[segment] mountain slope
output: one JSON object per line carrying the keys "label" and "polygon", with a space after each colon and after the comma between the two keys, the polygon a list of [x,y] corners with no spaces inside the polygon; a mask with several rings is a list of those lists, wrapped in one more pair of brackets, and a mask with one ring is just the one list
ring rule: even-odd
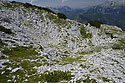
{"label": "mountain slope", "polygon": [[95,83],[97,82],[101,83],[112,82],[117,82],[121,83],[125,82],[124,77],[124,60],[125,34],[119,27],[102,24],[100,28],[95,27],[90,25],[91,24],[85,25],[68,19],[64,20],[59,18],[56,14],[49,10],[44,8],[42,8],[25,3],[15,2],[1,2],[0,5],[0,75],[0,83],[12,82],[37,83],[41,83],[48,82],[46,83],[55,82],[78,82],[76,83],[83,82],[91,82]]}
{"label": "mountain slope", "polygon": [[94,6],[82,11],[74,17],[74,20],[76,20],[80,22],[84,23],[88,21],[91,21],[98,20],[104,23],[112,25],[119,26],[124,30],[125,30],[125,16],[124,18],[125,12],[125,4],[124,0],[110,0],[106,2],[97,6]]}

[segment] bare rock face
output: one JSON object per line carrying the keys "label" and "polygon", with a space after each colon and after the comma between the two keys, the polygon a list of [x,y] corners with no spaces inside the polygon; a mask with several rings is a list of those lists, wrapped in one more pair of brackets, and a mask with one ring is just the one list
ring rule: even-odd
{"label": "bare rock face", "polygon": [[107,8],[119,6],[125,6],[125,0],[109,0],[104,3],[100,5],[103,7],[107,7]]}
{"label": "bare rock face", "polygon": [[7,0],[0,0],[0,4],[7,2],[9,1]]}

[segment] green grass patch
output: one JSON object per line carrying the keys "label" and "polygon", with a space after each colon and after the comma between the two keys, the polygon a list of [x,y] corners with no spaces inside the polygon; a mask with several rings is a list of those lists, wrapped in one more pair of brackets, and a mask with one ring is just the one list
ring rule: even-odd
{"label": "green grass patch", "polygon": [[[9,48],[3,48],[5,49],[1,52],[9,57],[5,58],[6,59],[10,60],[12,64],[7,64],[7,66],[11,65],[11,67],[15,67],[13,68],[21,66],[26,69],[29,68],[30,69],[32,67],[36,66],[40,66],[40,63],[36,63],[35,61],[33,62],[27,61],[30,60],[34,60],[38,59],[38,55],[40,55],[34,50],[36,49],[25,47],[15,47],[17,48],[13,48],[7,49]],[[19,63],[21,64],[16,64]],[[4,65],[6,65],[5,63]]]}
{"label": "green grass patch", "polygon": [[117,50],[123,50],[124,49],[125,51],[125,38],[121,38],[118,43],[119,44],[114,44],[112,47],[112,49]]}
{"label": "green grass patch", "polygon": [[5,28],[5,27],[0,25],[0,31],[8,34],[12,34],[13,32],[9,29]]}
{"label": "green grass patch", "polygon": [[62,17],[59,18],[56,16],[49,14],[46,16],[55,23],[59,25],[59,26],[62,25],[69,25],[67,24],[68,22],[66,20],[60,19]]}
{"label": "green grass patch", "polygon": [[120,44],[114,44],[112,47],[112,49],[117,50],[121,50],[125,49],[125,46],[123,46]]}
{"label": "green grass patch", "polygon": [[12,79],[12,77],[10,77],[10,71],[5,69],[1,70],[0,69],[0,74],[4,71],[6,72],[2,75],[0,75],[0,83],[7,83],[8,78],[9,79]]}
{"label": "green grass patch", "polygon": [[92,38],[92,34],[90,33],[86,33],[86,31],[84,27],[81,27],[80,30],[80,34],[81,34],[83,38]]}
{"label": "green grass patch", "polygon": [[70,74],[72,73],[68,71],[68,72],[59,71],[56,71],[52,72],[48,72],[48,74],[43,74],[41,79],[43,79],[48,83],[53,83],[60,82],[62,80],[67,80],[67,81],[71,80],[71,77],[74,77]]}
{"label": "green grass patch", "polygon": [[5,48],[3,51],[3,53],[9,56],[11,56],[11,58],[15,59],[19,58],[17,59],[21,58],[19,59],[24,59],[25,57],[25,59],[30,57],[33,56],[38,55],[38,53],[34,50],[36,49],[25,47],[17,47],[13,48]]}
{"label": "green grass patch", "polygon": [[95,47],[91,50],[79,52],[76,53],[82,55],[91,54],[95,52],[100,52],[102,48],[106,48],[104,47]]}
{"label": "green grass patch", "polygon": [[12,8],[13,6],[9,3],[4,3],[4,7]]}
{"label": "green grass patch", "polygon": [[109,78],[103,77],[102,76],[102,80],[105,82],[108,82],[112,80],[107,79]]}
{"label": "green grass patch", "polygon": [[80,67],[85,68],[89,68],[91,66],[84,65],[86,64],[81,64]]}
{"label": "green grass patch", "polygon": [[[1,80],[0,80],[0,83],[7,83],[8,80],[11,80],[11,82],[10,83],[14,83],[14,80],[16,80],[16,83],[23,83],[24,80],[26,79],[28,79],[28,80],[31,79],[31,80],[34,80],[32,78],[25,76],[27,74],[27,75],[31,75],[36,73],[36,70],[33,69],[30,69],[30,71],[27,71],[27,70],[19,70],[20,71],[14,72],[14,73],[11,73],[12,72],[6,69],[0,71],[0,74],[2,71],[5,71],[5,73],[4,74],[0,76],[0,78]],[[14,75],[15,76],[15,79],[14,80],[12,80]],[[34,83],[34,82],[30,82],[30,83]],[[24,83],[26,83],[25,81]],[[30,72],[30,73],[27,72]],[[30,74],[31,73],[31,74]],[[35,80],[36,81],[36,80]]]}
{"label": "green grass patch", "polygon": [[[23,83],[24,80],[27,79],[31,81],[34,81],[29,83],[33,83],[35,82],[36,83],[38,82],[37,79],[34,79],[26,76],[26,74],[32,76],[32,75],[37,73],[37,70],[32,67],[36,66],[40,66],[43,64],[36,62],[38,61],[31,61],[29,60],[34,60],[38,59],[38,53],[34,50],[36,49],[25,47],[15,47],[17,48],[13,48],[7,49],[9,48],[4,48],[4,50],[2,52],[7,55],[10,56],[5,58],[6,59],[10,61],[9,63],[5,63],[2,65],[7,66],[3,69],[1,69],[0,74],[3,70],[4,71],[6,72],[2,75],[0,77],[1,81],[0,79],[0,83],[6,83],[8,79],[12,80],[12,83],[15,81],[11,79],[13,79],[12,76],[16,76],[16,77],[15,79],[17,83],[21,82],[22,83]],[[22,70],[16,71],[18,72],[10,73],[12,72],[7,70],[8,67],[11,67],[13,69],[17,68],[22,67]],[[34,77],[37,78],[38,78],[38,76]],[[30,82],[28,82],[26,82],[28,83]]]}
{"label": "green grass patch", "polygon": [[82,52],[77,52],[77,54],[84,55],[88,54],[92,54],[93,52],[94,51],[90,51],[86,52],[88,51],[84,51]]}
{"label": "green grass patch", "polygon": [[[47,72],[43,74],[32,75],[32,76],[28,78],[29,77],[26,77],[24,78],[29,80],[28,81],[24,83],[38,83],[40,81],[42,83],[46,83],[44,82],[51,83],[56,83],[61,81],[62,80],[66,80],[67,81],[71,80],[72,74],[71,76],[71,72],[67,71],[69,72],[57,71],[53,71],[55,72]],[[24,79],[22,77],[25,75],[22,74],[21,78],[20,77],[17,81],[20,82],[22,82]],[[22,73],[21,71],[19,72]]]}
{"label": "green grass patch", "polygon": [[93,46],[93,44],[91,40],[89,40],[88,44],[89,46]]}
{"label": "green grass patch", "polygon": [[80,59],[83,57],[72,58],[68,57],[64,57],[62,60],[63,63],[66,64],[72,64],[74,62],[79,62],[84,61],[85,63],[85,61]]}
{"label": "green grass patch", "polygon": [[125,45],[125,38],[122,38],[118,41],[122,44]]}
{"label": "green grass patch", "polygon": [[[3,70],[4,71],[6,72],[2,75],[0,77],[1,81],[0,79],[0,83],[6,83],[7,81],[8,80],[12,80],[11,83],[12,82],[13,83],[15,81],[13,80],[11,79],[14,79],[11,77],[16,76],[16,78],[15,79],[17,83],[21,82],[22,83],[23,83],[24,80],[27,79],[28,79],[28,82],[26,83],[35,83],[33,82],[37,83],[38,81],[37,82],[38,78],[39,75],[37,74],[37,70],[32,67],[37,66],[41,66],[41,64],[39,63],[27,61],[26,60],[24,61],[11,61],[11,63],[6,63],[2,64],[6,66],[7,67],[1,70],[0,69],[0,74]],[[11,69],[22,67],[22,69],[17,71],[17,72],[10,73],[12,72],[6,69],[9,67],[13,68]],[[32,77],[27,77],[26,74],[31,76]],[[32,78],[35,74],[36,76],[33,78]]]}
{"label": "green grass patch", "polygon": [[[7,83],[8,78],[9,79],[12,80],[11,82],[14,83],[14,80],[16,80],[16,83],[20,83],[18,82],[22,83],[39,83],[37,82],[41,81],[41,83],[46,83],[44,82],[51,83],[56,83],[61,81],[64,80],[68,81],[72,79],[70,78],[74,76],[70,74],[72,73],[68,71],[68,72],[59,71],[49,72],[45,73],[47,74],[35,74],[34,71],[34,69],[32,73],[33,74],[34,74],[36,75],[32,75],[30,77],[26,77],[25,74],[26,72],[24,70],[20,70],[20,71],[14,73],[10,73],[10,71],[6,70],[3,76],[2,74],[0,77],[1,80],[0,81],[2,83]],[[11,79],[13,79],[12,76],[15,76],[15,79],[13,80]],[[27,79],[27,82],[26,81],[24,82],[25,79]]]}

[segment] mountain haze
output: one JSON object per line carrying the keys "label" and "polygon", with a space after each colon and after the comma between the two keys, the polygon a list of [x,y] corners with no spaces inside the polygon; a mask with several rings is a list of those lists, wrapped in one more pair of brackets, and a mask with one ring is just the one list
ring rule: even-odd
{"label": "mountain haze", "polygon": [[48,7],[48,8],[57,13],[64,13],[67,17],[69,19],[73,19],[76,15],[82,11],[84,10],[82,9],[74,9],[68,6],[61,6],[57,7]]}
{"label": "mountain haze", "polygon": [[110,0],[102,4],[88,8],[88,9],[82,11],[78,14],[77,14],[75,18],[72,18],[80,22],[84,23],[88,21],[91,21],[98,20],[104,23],[112,25],[119,26],[124,30],[125,30],[125,15],[124,17],[125,13],[125,1],[123,0]]}
{"label": "mountain haze", "polygon": [[82,9],[77,9],[67,8],[71,10],[72,11],[65,11],[64,7],[60,8],[49,8],[52,9],[54,11],[56,11],[66,14],[66,16],[70,19],[75,20],[82,23],[85,23],[89,21],[93,21],[97,20],[102,22],[106,24],[118,26],[122,28],[122,30],[125,30],[125,15],[124,17],[125,13],[125,1],[123,0],[109,0],[99,5],[86,8]]}

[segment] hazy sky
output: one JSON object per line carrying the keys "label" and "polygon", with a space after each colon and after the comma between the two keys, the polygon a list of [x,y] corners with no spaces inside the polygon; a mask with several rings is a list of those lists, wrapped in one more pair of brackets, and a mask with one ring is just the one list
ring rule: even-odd
{"label": "hazy sky", "polygon": [[[108,0],[16,0],[14,1],[26,2],[30,2],[34,4],[47,7],[51,7],[62,6],[69,6],[73,8],[82,8],[95,5],[102,3]],[[9,0],[12,1],[14,0]]]}

